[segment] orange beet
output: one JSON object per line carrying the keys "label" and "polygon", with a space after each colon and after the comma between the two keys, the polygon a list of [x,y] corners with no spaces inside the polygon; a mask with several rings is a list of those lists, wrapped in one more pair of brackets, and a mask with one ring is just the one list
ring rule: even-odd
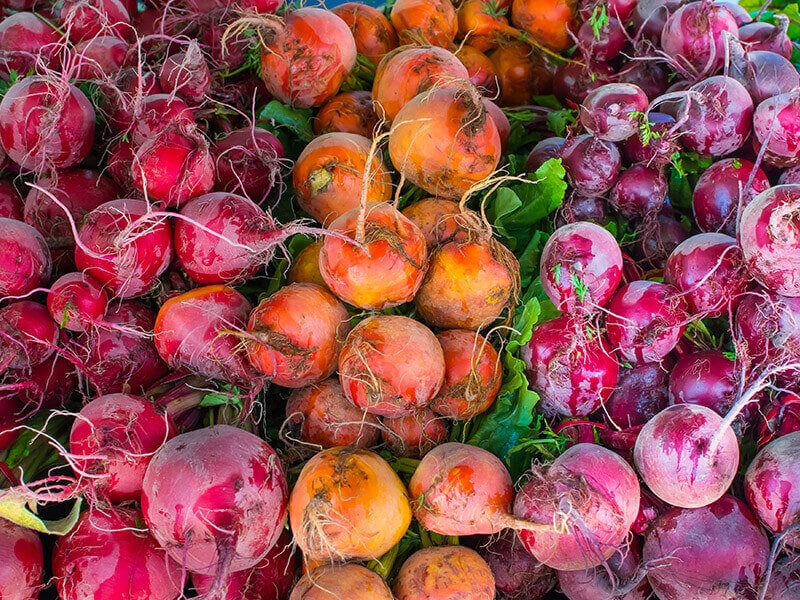
{"label": "orange beet", "polygon": [[494,240],[484,241],[450,242],[441,246],[433,253],[426,276],[415,298],[415,304],[421,317],[429,324],[444,329],[462,328],[475,330],[495,325],[506,310],[510,310],[515,302],[519,287],[519,263],[510,251]]}
{"label": "orange beet", "polygon": [[397,35],[391,23],[381,11],[371,6],[355,2],[347,2],[329,9],[346,22],[354,37],[358,53],[363,55],[376,65],[378,64],[385,54],[397,47],[398,43]]}
{"label": "orange beet", "polygon": [[250,315],[245,342],[249,362],[271,382],[285,387],[298,388],[322,381],[335,371],[341,345],[350,329],[349,316],[343,304],[326,289],[311,283],[298,283],[283,287],[261,302]]}
{"label": "orange beet", "polygon": [[445,49],[432,46],[417,47],[403,46],[387,54],[378,66],[372,90],[376,113],[391,123],[399,111],[412,98],[438,84],[456,79],[467,79],[469,75],[466,68],[453,53]]}
{"label": "orange beet", "polygon": [[440,546],[421,549],[410,556],[402,566],[394,583],[393,590],[397,600],[495,600],[495,581],[489,565],[474,551],[462,546]]}
{"label": "orange beet", "polygon": [[500,93],[499,102],[505,106],[515,106],[532,104],[536,95],[546,95],[551,93],[554,69],[546,57],[523,42],[513,42],[502,45],[488,55],[493,64],[498,78]]}
{"label": "orange beet", "polygon": [[377,417],[357,408],[345,397],[338,379],[333,377],[316,384],[293,391],[286,404],[286,416],[290,424],[290,432],[303,441],[326,448],[337,446],[352,446],[366,448],[375,445],[381,437],[380,423]]}
{"label": "orange beet", "polygon": [[500,459],[482,448],[461,443],[449,442],[437,446],[423,457],[409,483],[409,490],[415,517],[427,529],[445,535],[493,534],[516,524],[512,513],[515,491],[510,474]]}
{"label": "orange beet", "polygon": [[568,48],[574,43],[567,31],[569,29],[576,33],[577,0],[513,0],[511,11],[511,18],[514,25],[530,34],[533,39],[552,51],[560,52]]}
{"label": "orange beet", "polygon": [[441,332],[437,336],[444,352],[446,369],[444,384],[430,406],[433,411],[443,416],[457,420],[466,420],[484,412],[492,405],[499,391],[502,380],[502,367],[496,350],[484,337],[474,331],[458,329]]}
{"label": "orange beet", "polygon": [[276,32],[262,51],[260,61],[262,81],[270,93],[284,103],[303,108],[319,106],[336,94],[356,63],[357,49],[353,35],[345,22],[330,11],[320,8],[307,7],[289,11],[283,25],[276,27]]}
{"label": "orange beet", "polygon": [[393,454],[404,457],[419,458],[438,445],[446,441],[449,433],[446,421],[429,409],[425,408],[411,415],[400,417],[384,417],[382,421],[384,428],[381,433],[383,439]]}
{"label": "orange beet", "polygon": [[[329,288],[342,300],[360,308],[371,310],[381,310],[410,301],[420,287],[427,265],[427,249],[425,240],[419,228],[388,203],[372,204],[367,208],[363,242],[366,252],[354,244],[338,237],[330,236],[324,238],[319,258],[320,272]],[[359,208],[346,213],[330,224],[329,229],[353,239],[357,237]]]}
{"label": "orange beet", "polygon": [[436,196],[458,200],[474,184],[488,177],[495,171],[501,157],[501,142],[496,124],[488,115],[481,96],[473,85],[466,81],[456,86],[431,90],[414,98],[399,111],[389,136],[389,152],[392,163],[408,180]]}
{"label": "orange beet", "polygon": [[398,417],[410,415],[426,406],[439,390],[443,382],[445,371],[444,355],[436,337],[427,327],[415,320],[404,316],[384,315],[374,315],[363,320],[353,329],[346,339],[339,358],[339,376],[345,395],[356,406],[379,416]]}
{"label": "orange beet", "polygon": [[351,563],[340,565],[326,565],[317,567],[306,574],[297,582],[290,595],[289,600],[358,600],[394,600],[391,591],[381,577],[374,572],[361,565]]}
{"label": "orange beet", "polygon": [[338,94],[323,105],[312,120],[312,124],[315,134],[320,135],[325,133],[340,132],[356,134],[368,138],[372,138],[379,120],[373,106],[372,95],[370,91],[352,91]]}
{"label": "orange beet", "polygon": [[468,44],[484,52],[492,49],[503,43],[507,38],[516,39],[522,35],[521,31],[509,25],[507,17],[510,0],[505,0],[498,2],[491,0],[464,0],[459,6],[457,11],[458,31],[459,38],[466,39]]}
{"label": "orange beet", "polygon": [[402,482],[386,461],[371,451],[346,447],[337,447],[322,451],[310,459],[303,468],[291,493],[289,504],[289,518],[295,541],[308,561],[337,562],[353,559],[360,560],[376,559],[389,550],[403,537],[411,521],[411,510],[407,494]]}
{"label": "orange beet", "polygon": [[495,97],[499,90],[495,69],[493,64],[486,54],[474,47],[469,45],[462,45],[455,53],[464,66],[467,68],[469,81],[475,85],[480,91],[483,94],[490,97]]}
{"label": "orange beet", "polygon": [[450,0],[396,0],[392,8],[390,16],[391,22],[395,29],[402,44],[415,44],[419,45],[428,44],[445,48],[449,48],[454,42],[458,29],[458,24],[455,8]]}
{"label": "orange beet", "polygon": [[314,283],[326,289],[328,289],[326,284],[319,270],[319,256],[322,245],[322,240],[315,240],[298,253],[293,259],[287,273],[287,283]]}
{"label": "orange beet", "polygon": [[[321,223],[326,224],[350,210],[359,206],[366,167],[372,144],[371,140],[363,136],[350,133],[333,132],[319,136],[308,144],[298,158],[293,169],[293,183],[297,200],[300,207]],[[367,192],[367,202],[385,202],[392,198],[392,185],[391,176],[378,153],[371,159]]]}
{"label": "orange beet", "polygon": [[478,216],[472,210],[468,209],[461,210],[458,203],[452,200],[432,197],[423,199],[413,203],[404,208],[402,213],[420,228],[426,240],[430,252],[439,244],[454,240],[466,240],[468,234],[465,228],[467,222]]}

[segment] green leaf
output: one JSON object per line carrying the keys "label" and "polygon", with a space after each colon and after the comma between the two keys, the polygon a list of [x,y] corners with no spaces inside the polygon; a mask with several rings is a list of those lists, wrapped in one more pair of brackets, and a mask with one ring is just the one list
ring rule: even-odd
{"label": "green leaf", "polygon": [[[504,243],[513,251],[522,251],[526,249],[536,231],[545,227],[534,227],[537,223],[550,215],[561,205],[567,186],[564,180],[565,173],[560,159],[550,159],[538,168],[534,174],[528,174],[527,178],[531,183],[516,183],[499,189],[487,202],[487,215]],[[551,229],[551,224],[546,225]]]}
{"label": "green leaf", "polygon": [[573,109],[560,109],[547,114],[547,127],[557,136],[564,137],[568,127],[572,125],[577,121],[578,111]]}
{"label": "green leaf", "polygon": [[314,112],[310,109],[300,109],[291,107],[273,99],[263,107],[258,116],[258,121],[267,121],[276,127],[280,127],[286,129],[294,134],[306,143],[310,142],[314,137],[314,133],[311,125],[311,119]]}
{"label": "green leaf", "polygon": [[80,515],[81,499],[77,498],[68,515],[62,519],[51,521],[41,519],[36,512],[36,504],[30,501],[30,492],[20,488],[10,488],[0,492],[0,517],[22,526],[41,533],[62,536],[67,534],[75,525]]}
{"label": "green leaf", "polygon": [[517,355],[520,347],[530,340],[534,326],[543,320],[544,315],[553,315],[553,307],[544,308],[537,298],[532,298],[518,309],[514,322],[514,331],[510,336],[502,355],[504,371],[502,387],[492,408],[475,420],[475,427],[467,442],[488,450],[506,462],[512,475],[515,479],[529,468],[529,454],[521,452],[511,452],[516,448],[542,438],[542,421],[535,418],[534,412],[540,396],[530,389],[525,374],[525,364]]}

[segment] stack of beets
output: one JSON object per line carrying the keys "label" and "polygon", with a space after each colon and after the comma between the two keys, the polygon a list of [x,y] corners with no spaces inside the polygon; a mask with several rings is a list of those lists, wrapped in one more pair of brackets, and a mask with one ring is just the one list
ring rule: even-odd
{"label": "stack of beets", "polygon": [[[120,599],[359,600],[541,600],[786,600],[800,597],[800,535],[800,293],[800,77],[792,28],[780,11],[713,0],[396,0],[383,11],[353,2],[330,9],[287,6],[280,0],[146,0],[4,0],[0,17],[0,453],[0,566],[0,598]],[[476,423],[508,421],[515,359],[539,400],[533,416],[548,447],[517,482],[512,476],[513,455],[542,441],[516,438],[500,456],[469,442]],[[559,209],[535,224],[542,247],[504,245],[495,199],[562,167],[566,194],[539,200]],[[20,502],[62,517],[79,498],[84,508],[68,532],[21,513]],[[557,315],[507,343],[525,310],[537,304]]]}

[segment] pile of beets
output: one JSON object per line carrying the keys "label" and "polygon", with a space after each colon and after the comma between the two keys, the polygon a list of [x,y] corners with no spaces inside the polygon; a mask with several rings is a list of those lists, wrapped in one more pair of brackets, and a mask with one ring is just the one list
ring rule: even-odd
{"label": "pile of beets", "polygon": [[[493,600],[795,600],[800,598],[800,77],[800,27],[795,3],[721,0],[396,0],[378,8],[353,2],[327,8],[273,0],[1,0],[0,13],[0,598],[82,600]],[[500,445],[474,433],[492,430]]]}

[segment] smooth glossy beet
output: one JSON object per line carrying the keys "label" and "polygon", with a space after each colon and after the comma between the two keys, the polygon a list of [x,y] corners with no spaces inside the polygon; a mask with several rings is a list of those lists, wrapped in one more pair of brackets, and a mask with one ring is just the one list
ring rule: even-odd
{"label": "smooth glossy beet", "polygon": [[782,295],[792,297],[800,297],[800,224],[797,219],[800,214],[800,185],[782,185],[770,188],[757,196],[742,212],[739,230],[739,239],[747,268],[751,275],[769,290]]}
{"label": "smooth glossy beet", "polygon": [[619,286],[622,274],[622,254],[616,239],[604,228],[589,222],[577,222],[560,227],[552,234],[543,248],[540,263],[540,275],[543,289],[550,299],[562,312],[571,313],[581,310],[592,311],[605,305]]}
{"label": "smooth glossy beet", "polygon": [[737,380],[734,361],[718,350],[705,350],[682,356],[676,363],[669,376],[669,395],[671,404],[693,404],[707,407],[724,417],[736,399],[737,387]]}
{"label": "smooth glossy beet", "polygon": [[[761,523],[773,534],[780,534],[792,526],[796,526],[800,517],[800,475],[797,468],[800,457],[800,432],[793,432],[777,438],[761,449],[748,468],[744,480],[745,497]],[[796,547],[800,544],[800,535],[796,531],[782,538],[789,546]]]}
{"label": "smooth glossy beet", "polygon": [[[701,174],[694,189],[692,199],[693,211],[697,225],[704,232],[720,232],[735,237],[737,231],[740,211],[757,195],[771,186],[765,173],[750,161],[745,159],[724,159],[714,163]],[[752,175],[752,184],[747,185]],[[744,192],[740,203],[740,193]]]}
{"label": "smooth glossy beet", "polygon": [[679,8],[667,18],[661,33],[661,46],[668,56],[675,57],[678,62],[699,74],[708,74],[717,70],[723,63],[725,57],[723,32],[727,32],[735,37],[738,37],[738,24],[729,10],[719,5],[700,0],[687,3]]}
{"label": "smooth glossy beet", "polygon": [[604,194],[612,188],[618,179],[621,167],[621,159],[619,151],[615,144],[595,137],[590,134],[582,134],[566,141],[561,153],[562,163],[567,173],[567,179],[574,189],[581,194],[589,196],[599,196]]}
{"label": "smooth glossy beet", "polygon": [[708,407],[689,404],[676,404],[665,409],[652,418],[641,430],[634,449],[634,459],[638,472],[651,491],[664,501],[674,506],[693,508],[705,506],[718,499],[727,491],[736,473],[739,459],[738,440],[729,426],[716,437],[723,419]]}
{"label": "smooth glossy beet", "polygon": [[608,313],[606,320],[608,338],[612,346],[624,359],[633,363],[658,362],[674,348],[683,333],[687,319],[685,302],[676,288],[666,284],[650,281],[639,280],[622,287],[608,304]]}
{"label": "smooth glossy beet", "polygon": [[599,409],[602,403],[609,398],[617,383],[619,366],[608,344],[598,330],[585,330],[582,323],[565,316],[541,324],[534,328],[530,341],[521,348],[521,357],[526,365],[526,371],[531,387],[540,394],[542,408],[546,413],[570,416],[586,416]]}
{"label": "smooth glossy beet", "polygon": [[735,239],[726,235],[717,233],[704,233],[693,236],[679,245],[667,260],[664,273],[664,280],[678,289],[684,295],[690,314],[715,317],[726,313],[736,302],[745,290],[750,279],[744,267],[742,252]]}
{"label": "smooth glossy beet", "polygon": [[655,217],[664,205],[667,196],[668,184],[663,172],[659,169],[655,169],[643,164],[635,164],[622,172],[609,197],[609,203],[623,216],[629,219]]}
{"label": "smooth glossy beet", "polygon": [[648,578],[659,600],[723,600],[756,598],[759,583],[766,570],[769,553],[769,541],[744,503],[729,494],[712,504],[703,508],[685,509],[675,508],[658,518],[646,535],[642,556],[646,562],[657,561],[662,566],[648,571]]}
{"label": "smooth glossy beet", "polygon": [[635,134],[639,128],[640,116],[646,111],[649,102],[645,93],[637,85],[621,83],[613,83],[601,86],[591,91],[582,102],[579,118],[581,123],[587,131],[601,139],[613,142],[620,142]]}

